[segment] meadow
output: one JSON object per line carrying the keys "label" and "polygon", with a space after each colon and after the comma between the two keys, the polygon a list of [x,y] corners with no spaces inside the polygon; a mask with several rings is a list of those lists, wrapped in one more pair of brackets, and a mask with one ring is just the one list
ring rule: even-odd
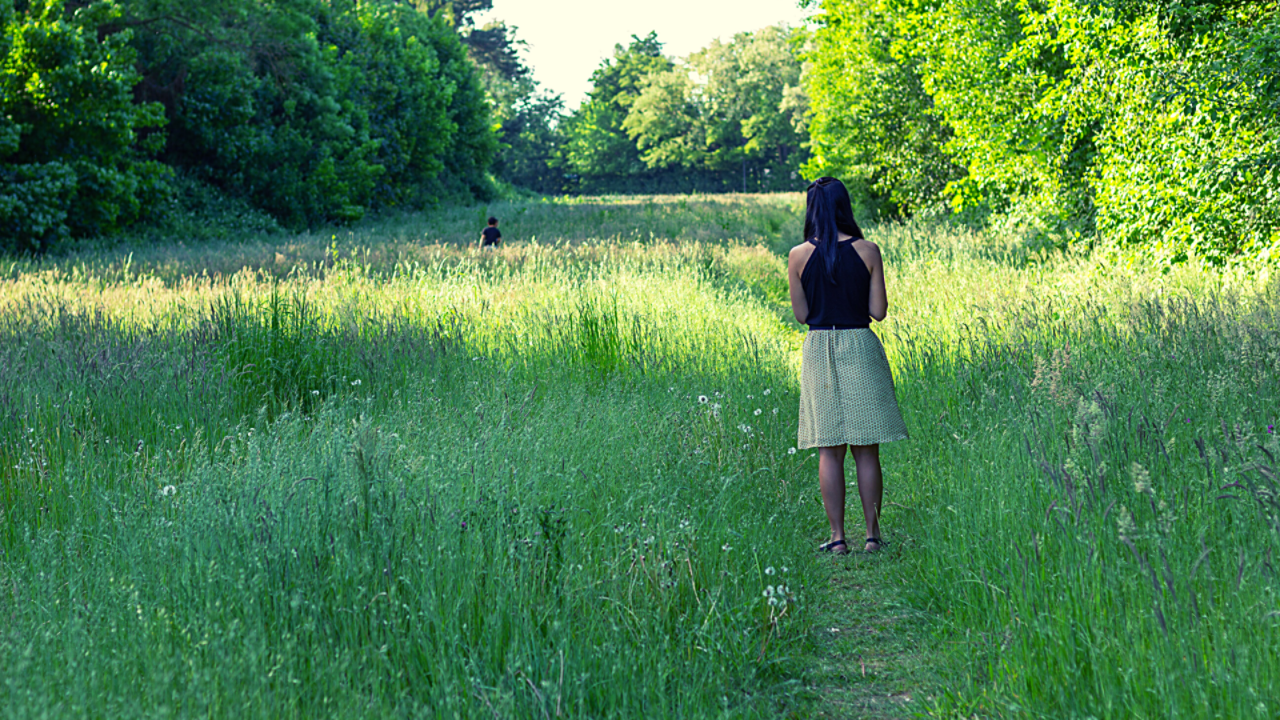
{"label": "meadow", "polygon": [[[1280,285],[1267,274],[1143,266],[1100,251],[1059,252],[1015,231],[979,233],[922,223],[875,228],[889,267],[890,319],[881,327],[912,439],[885,446],[887,552],[842,560],[813,553],[825,533],[812,452],[794,450],[801,331],[786,304],[784,252],[801,232],[799,194],[521,200],[371,221],[349,230],[106,248],[0,265],[0,715],[68,717],[818,717],[916,714],[946,717],[1275,717],[1280,691],[1280,497],[1274,428],[1280,408]],[[871,638],[887,632],[840,587],[855,572],[920,618],[909,640],[916,673],[881,664],[836,677],[866,697],[838,707],[822,689],[825,620],[846,615]],[[507,245],[482,253],[473,246],[485,216],[499,215]],[[900,688],[904,702],[870,702],[884,685]]]}

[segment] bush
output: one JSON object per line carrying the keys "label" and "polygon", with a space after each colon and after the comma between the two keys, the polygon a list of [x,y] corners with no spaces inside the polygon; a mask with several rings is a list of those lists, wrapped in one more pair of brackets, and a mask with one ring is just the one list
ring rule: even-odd
{"label": "bush", "polygon": [[58,238],[109,232],[136,219],[148,201],[163,194],[166,169],[144,157],[157,146],[163,135],[139,136],[140,131],[164,125],[159,105],[133,102],[132,89],[139,79],[127,31],[99,38],[99,30],[120,15],[113,2],[98,2],[67,16],[61,0],[34,2],[19,14],[8,0],[0,8],[0,158],[0,251],[41,251]]}

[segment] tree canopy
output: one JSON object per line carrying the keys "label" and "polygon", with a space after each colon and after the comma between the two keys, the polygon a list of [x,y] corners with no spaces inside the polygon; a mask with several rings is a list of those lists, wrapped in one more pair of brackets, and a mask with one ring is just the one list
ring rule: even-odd
{"label": "tree canopy", "polygon": [[939,0],[822,1],[806,83],[813,103],[811,172],[842,173],[860,179],[871,192],[903,208],[918,208],[944,201],[957,210],[1030,222],[1061,238],[1103,238],[1148,250],[1174,263],[1193,254],[1215,263],[1280,255],[1280,125],[1276,111],[1280,100],[1280,17],[1275,0],[1224,3],[1205,0],[1138,0],[1112,4],[1078,0]]}
{"label": "tree canopy", "polygon": [[227,194],[241,198],[292,226],[356,219],[370,209],[489,193],[486,176],[498,146],[478,71],[457,32],[443,16],[398,3],[349,0],[213,0],[196,4],[171,0],[64,2],[60,0],[0,1],[4,33],[0,51],[0,81],[5,87],[0,115],[0,223],[11,249],[39,249],[53,239],[107,232],[159,206],[173,173],[184,173]]}

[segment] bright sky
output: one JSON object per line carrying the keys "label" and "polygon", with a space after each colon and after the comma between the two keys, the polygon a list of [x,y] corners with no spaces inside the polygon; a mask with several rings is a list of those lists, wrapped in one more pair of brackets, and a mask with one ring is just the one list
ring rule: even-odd
{"label": "bright sky", "polygon": [[655,29],[667,56],[682,57],[702,48],[717,38],[727,41],[737,32],[752,31],[781,22],[800,26],[806,13],[799,8],[796,0],[626,0],[622,2],[595,0],[494,0],[494,10],[476,17],[478,27],[494,18],[518,28],[517,37],[528,43],[524,59],[544,88],[563,95],[568,109],[577,108],[590,88],[589,76],[604,58],[612,57],[614,44],[629,44],[631,34],[642,36]]}

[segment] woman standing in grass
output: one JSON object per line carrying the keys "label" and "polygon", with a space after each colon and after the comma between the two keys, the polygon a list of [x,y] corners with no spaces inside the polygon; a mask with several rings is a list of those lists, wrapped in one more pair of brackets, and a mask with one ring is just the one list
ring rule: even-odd
{"label": "woman standing in grass", "polygon": [[804,242],[790,250],[788,264],[789,294],[796,319],[810,327],[803,345],[798,449],[819,447],[819,477],[821,493],[831,532],[830,539],[818,549],[843,554],[850,551],[844,529],[846,448],[851,448],[866,525],[865,551],[881,550],[879,522],[883,486],[878,444],[908,437],[896,400],[892,376],[882,345],[869,327],[871,320],[882,321],[887,314],[887,300],[881,255],[878,246],[864,239],[854,219],[848,191],[838,179],[824,176],[808,186]]}

